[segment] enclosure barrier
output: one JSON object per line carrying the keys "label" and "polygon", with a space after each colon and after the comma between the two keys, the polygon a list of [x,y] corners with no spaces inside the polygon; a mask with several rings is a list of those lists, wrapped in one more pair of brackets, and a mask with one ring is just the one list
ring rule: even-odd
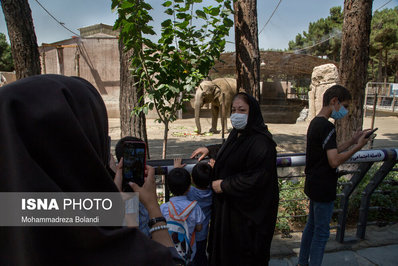
{"label": "enclosure barrier", "polygon": [[[339,177],[350,174],[352,175],[351,179],[344,186],[342,193],[337,195],[337,199],[340,199],[340,209],[335,210],[338,214],[338,222],[336,236],[336,240],[341,243],[365,238],[366,227],[368,224],[367,220],[370,207],[370,198],[380,184],[390,171],[398,171],[392,167],[398,162],[398,148],[383,149],[364,150],[355,153],[345,164],[359,164],[358,168],[354,171],[339,171]],[[359,211],[359,219],[357,227],[356,239],[345,240],[345,231],[350,197],[371,167],[376,162],[384,162],[374,175],[362,193],[361,203]],[[305,166],[305,153],[296,153],[294,154],[278,154],[276,163],[278,168]],[[173,159],[166,159],[164,160],[150,160],[146,163],[155,168],[155,175],[167,175],[173,168]],[[190,173],[197,162],[197,159],[183,159],[182,163],[187,165],[185,167]],[[303,177],[304,175],[289,176],[288,178],[297,177]],[[167,200],[169,195],[165,195]],[[295,199],[296,201],[305,199]],[[278,177],[282,179],[287,177]],[[297,215],[301,217],[306,215]]]}

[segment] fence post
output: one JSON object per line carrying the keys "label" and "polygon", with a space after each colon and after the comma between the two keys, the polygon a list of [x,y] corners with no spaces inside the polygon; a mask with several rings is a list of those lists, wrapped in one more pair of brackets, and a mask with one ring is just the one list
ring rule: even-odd
{"label": "fence post", "polygon": [[364,190],[363,195],[361,199],[361,203],[359,211],[359,223],[358,221],[356,236],[361,239],[364,239],[366,230],[368,213],[369,211],[370,200],[372,195],[374,191],[393,168],[396,163],[397,163],[396,159],[391,159],[391,160],[384,162],[382,166],[380,167]]}
{"label": "fence post", "polygon": [[343,190],[343,192],[344,196],[341,198],[340,203],[340,208],[343,210],[339,213],[338,220],[338,225],[336,235],[336,241],[343,243],[344,241],[346,223],[348,211],[348,205],[350,197],[352,193],[361,181],[373,164],[373,162],[369,162],[365,163],[361,163],[358,168],[356,173],[354,174],[350,180],[350,184],[346,185]]}

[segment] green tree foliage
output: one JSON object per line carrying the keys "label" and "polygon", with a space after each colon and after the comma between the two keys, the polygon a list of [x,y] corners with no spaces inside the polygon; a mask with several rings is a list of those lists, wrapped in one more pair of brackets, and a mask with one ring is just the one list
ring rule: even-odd
{"label": "green tree foliage", "polygon": [[13,71],[14,69],[13,61],[11,52],[11,48],[9,44],[7,43],[5,34],[1,33],[0,34],[0,71]]}
{"label": "green tree foliage", "polygon": [[[376,11],[373,15],[370,42],[370,57],[371,63],[369,69],[371,80],[381,82],[385,80],[391,82],[397,81],[398,61],[398,6],[393,9],[384,9],[380,11]],[[388,76],[392,76],[394,79],[388,80]]]}
{"label": "green tree foliage", "polygon": [[298,33],[294,41],[289,41],[289,46],[288,50],[299,52],[305,54],[309,54],[319,56],[325,56],[329,59],[339,61],[341,41],[341,32],[343,21],[343,14],[340,6],[330,8],[330,15],[326,18],[322,18],[315,22],[311,22],[309,25],[308,32],[304,31],[303,34]]}
{"label": "green tree foliage", "polygon": [[116,9],[119,15],[114,27],[121,30],[120,34],[127,50],[134,50],[131,58],[132,72],[134,80],[138,81],[137,88],[145,88],[145,96],[150,100],[141,107],[136,108],[135,113],[143,112],[147,113],[149,109],[155,108],[159,116],[158,121],[163,123],[165,127],[163,153],[164,158],[167,140],[168,125],[177,119],[177,111],[182,110],[184,102],[190,100],[197,85],[207,76],[209,71],[225,48],[225,38],[234,22],[227,17],[232,13],[231,1],[216,0],[213,6],[199,7],[202,0],[165,0],[162,4],[169,18],[161,23],[161,35],[157,43],[146,37],[156,34],[149,24],[152,20],[150,14],[151,6],[143,0],[112,0],[112,9]]}
{"label": "green tree foliage", "polygon": [[[371,27],[370,46],[370,58],[368,70],[369,80],[383,82],[398,82],[398,7],[376,11],[373,15]],[[289,46],[288,50],[310,55],[325,56],[329,59],[339,61],[341,42],[341,32],[343,21],[343,14],[340,7],[334,7],[330,9],[330,14],[326,19],[322,18],[315,22],[310,23],[309,27],[307,32],[300,33],[296,35],[295,40],[289,41]]]}

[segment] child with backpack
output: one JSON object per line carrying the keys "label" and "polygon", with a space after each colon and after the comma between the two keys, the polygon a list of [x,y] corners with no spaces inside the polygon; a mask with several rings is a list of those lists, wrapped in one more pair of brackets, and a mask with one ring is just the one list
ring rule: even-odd
{"label": "child with backpack", "polygon": [[205,217],[201,209],[197,203],[197,201],[188,200],[187,196],[191,183],[191,178],[189,172],[183,168],[175,168],[166,176],[170,192],[174,195],[169,202],[162,204],[160,208],[163,215],[166,219],[169,233],[179,254],[185,261],[188,265],[193,259],[196,252],[196,245],[195,236],[196,232],[200,232],[202,229],[202,225],[205,219]]}
{"label": "child with backpack", "polygon": [[[192,262],[192,266],[204,266],[208,265],[208,259],[206,254],[206,250],[208,231],[210,218],[211,214],[212,200],[212,191],[210,187],[213,175],[213,168],[215,161],[211,158],[210,162],[200,162],[195,165],[192,170],[192,184],[187,195],[188,200],[197,201],[205,216],[202,230],[196,234],[196,254]],[[174,159],[174,168],[181,168],[185,166],[185,164],[181,164],[181,159]]]}

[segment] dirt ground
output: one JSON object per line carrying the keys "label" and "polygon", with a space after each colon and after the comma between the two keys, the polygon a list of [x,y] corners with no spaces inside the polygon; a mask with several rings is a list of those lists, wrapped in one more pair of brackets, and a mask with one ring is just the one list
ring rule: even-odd
{"label": "dirt ground", "polygon": [[[221,134],[214,134],[206,133],[202,135],[198,135],[194,132],[195,128],[195,122],[193,118],[187,119],[179,119],[171,124],[169,133],[167,154],[167,158],[173,158],[177,157],[188,158],[194,149],[201,146],[212,144],[221,143]],[[306,133],[309,122],[298,122],[295,124],[267,124],[269,129],[278,145],[277,148],[278,153],[298,153],[305,152]],[[375,127],[379,128],[373,144],[373,148],[398,148],[398,116],[396,116],[378,114],[375,119]],[[163,124],[159,124],[152,119],[147,119],[147,130],[149,142],[150,154],[150,159],[160,159],[162,153],[163,133],[164,129]],[[120,138],[120,123],[119,119],[109,119],[109,133],[112,139],[113,147]],[[201,118],[202,130],[207,131],[211,128],[211,118]],[[364,128],[370,128],[371,124],[371,116],[367,116],[364,120]],[[232,128],[230,121],[227,128]],[[218,128],[220,129],[221,125],[219,120]]]}

